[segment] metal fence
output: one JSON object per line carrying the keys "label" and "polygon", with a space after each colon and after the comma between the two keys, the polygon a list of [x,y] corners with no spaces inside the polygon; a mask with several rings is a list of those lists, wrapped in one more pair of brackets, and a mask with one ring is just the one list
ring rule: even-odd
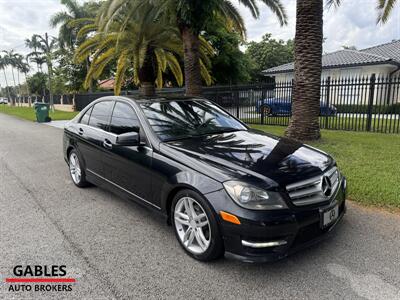
{"label": "metal fence", "polygon": [[[381,132],[386,133],[400,133],[400,77],[382,77],[373,75],[369,77],[337,78],[326,78],[321,82],[320,117],[320,127],[326,129]],[[204,91],[204,96],[222,106],[232,114],[250,124],[280,125],[288,126],[291,115],[292,93],[293,85],[291,81],[258,85],[209,88]]]}
{"label": "metal fence", "polygon": [[[320,103],[321,107],[320,122],[321,128],[328,129],[378,132],[391,133],[400,133],[400,77],[382,77],[373,75],[369,77],[335,78],[326,78],[321,83],[321,96]],[[288,126],[291,114],[292,94],[293,84],[291,80],[287,82],[267,83],[250,85],[206,87],[203,91],[203,96],[217,103],[237,117],[250,124],[259,124]],[[82,94],[75,95],[76,110],[81,110],[91,102],[100,97],[114,94],[111,91],[102,93]],[[185,90],[172,88],[159,90],[159,94],[183,94]],[[130,95],[137,94],[139,91],[126,91],[121,94]]]}

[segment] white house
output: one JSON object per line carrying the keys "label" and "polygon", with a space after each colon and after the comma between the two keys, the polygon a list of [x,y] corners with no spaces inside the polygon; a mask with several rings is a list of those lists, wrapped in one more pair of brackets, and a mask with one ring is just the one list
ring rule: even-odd
{"label": "white house", "polygon": [[[360,50],[341,50],[331,53],[322,56],[322,80],[330,77],[331,81],[340,80],[342,83],[347,77],[352,79],[366,77],[370,78],[373,73],[376,77],[385,78],[399,78],[400,74],[400,39],[392,42]],[[367,100],[369,91],[369,86],[361,90],[359,89],[340,88],[331,101],[337,104],[342,104],[350,102],[355,102],[361,104],[367,104]],[[288,63],[262,71],[265,76],[274,77],[276,83],[288,82],[293,79],[294,63]],[[375,90],[374,99],[374,104],[378,104],[386,100],[384,99],[390,99],[390,103],[400,102],[400,96],[391,88],[386,85],[377,86],[382,90]],[[321,95],[324,97],[324,90]]]}
{"label": "white house", "polygon": [[[369,76],[373,74],[386,76],[389,75],[398,75],[400,70],[400,40],[360,50],[341,50],[331,53],[323,55],[322,60],[322,65],[323,69],[322,73],[322,77],[325,78],[329,76],[332,78],[338,78],[360,76]],[[293,77],[294,63],[285,64],[262,71],[264,75],[275,77],[276,82],[290,81]]]}

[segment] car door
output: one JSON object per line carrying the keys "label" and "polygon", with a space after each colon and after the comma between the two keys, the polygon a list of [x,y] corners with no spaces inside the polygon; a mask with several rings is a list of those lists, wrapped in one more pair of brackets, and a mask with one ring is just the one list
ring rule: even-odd
{"label": "car door", "polygon": [[104,177],[104,173],[103,158],[105,150],[103,144],[106,132],[108,128],[114,103],[114,101],[106,100],[97,103],[91,108],[85,114],[77,125],[77,129],[79,138],[77,144],[78,149],[83,158],[87,172],[93,173],[92,175]]}
{"label": "car door", "polygon": [[[151,192],[151,183],[152,173],[151,169],[152,157],[152,150],[141,127],[136,113],[130,104],[124,102],[116,101],[112,115],[108,134],[104,141],[107,153],[104,158],[105,174],[106,178],[114,184],[123,189],[129,193],[139,197],[148,202]],[[137,146],[119,146],[115,145],[116,139],[118,135],[130,132],[136,132],[140,130],[141,141],[141,145]]]}

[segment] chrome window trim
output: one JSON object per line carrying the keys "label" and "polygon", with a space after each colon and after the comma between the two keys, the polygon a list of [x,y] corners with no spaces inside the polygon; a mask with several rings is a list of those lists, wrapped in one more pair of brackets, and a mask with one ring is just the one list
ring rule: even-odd
{"label": "chrome window trim", "polygon": [[104,177],[89,169],[86,169],[86,172],[87,171],[105,181],[106,181],[111,184],[129,194],[152,206],[158,209],[159,210],[161,210],[161,207],[158,206],[143,198],[133,193],[126,189],[111,181]]}
{"label": "chrome window trim", "polygon": [[145,127],[142,123],[139,117],[139,115],[137,109],[128,101],[122,98],[122,100],[120,99],[104,99],[98,102],[93,103],[87,108],[85,108],[85,110],[83,114],[79,119],[77,123],[80,126],[84,126],[101,132],[107,134],[117,137],[118,135],[108,131],[104,131],[104,130],[97,127],[92,126],[88,124],[84,124],[80,123],[81,120],[84,114],[89,110],[95,105],[101,102],[107,101],[114,102],[113,109],[110,116],[110,124],[112,119],[112,114],[115,106],[115,102],[119,102],[124,103],[128,105],[133,109],[135,113],[138,118],[141,128],[143,128],[143,131],[147,141],[146,145],[141,146],[144,147],[152,151],[153,151],[153,146],[152,146]]}

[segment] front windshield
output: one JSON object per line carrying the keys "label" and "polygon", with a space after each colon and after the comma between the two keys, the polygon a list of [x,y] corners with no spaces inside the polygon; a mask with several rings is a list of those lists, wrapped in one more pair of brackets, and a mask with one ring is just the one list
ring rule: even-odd
{"label": "front windshield", "polygon": [[246,130],[246,127],[219,108],[208,101],[198,100],[172,100],[168,101],[142,103],[141,107],[153,130],[162,141],[169,141],[216,133],[237,131],[242,130]]}

